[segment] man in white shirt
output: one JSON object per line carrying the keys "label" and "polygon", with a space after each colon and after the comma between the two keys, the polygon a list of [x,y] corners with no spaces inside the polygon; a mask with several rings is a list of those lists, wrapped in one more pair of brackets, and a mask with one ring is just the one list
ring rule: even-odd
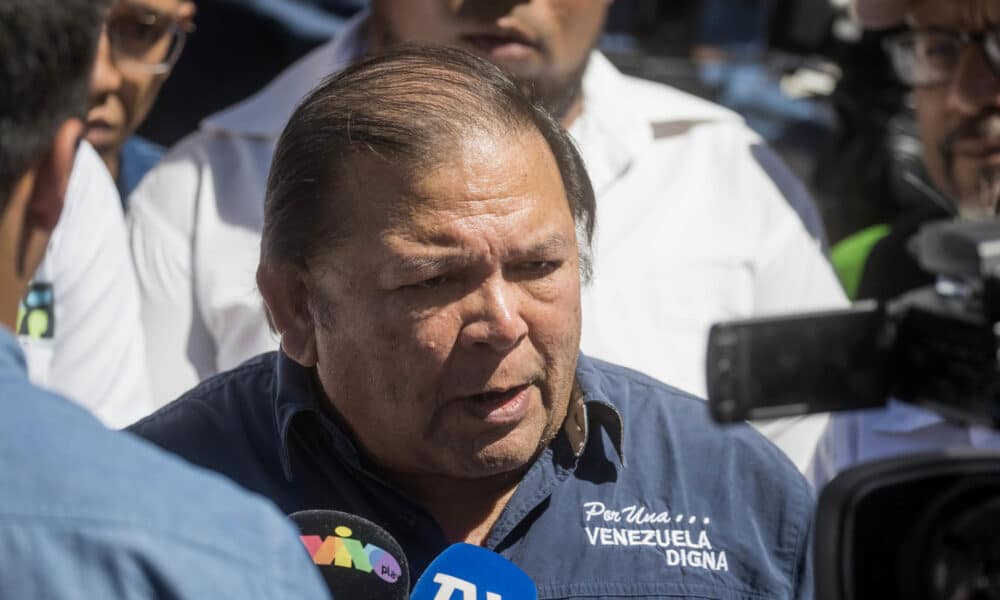
{"label": "man in white shirt", "polygon": [[[206,376],[232,367],[256,353],[275,349],[254,284],[262,223],[265,178],[277,138],[299,100],[321,80],[368,53],[401,42],[435,42],[472,50],[508,70],[557,116],[579,144],[598,197],[598,222],[592,259],[593,284],[583,292],[583,351],[645,372],[700,395],[705,393],[704,360],[708,328],[713,321],[841,305],[845,299],[819,242],[819,221],[804,189],[733,113],[668,87],[623,76],[594,48],[610,0],[542,0],[529,3],[498,3],[488,0],[449,3],[442,0],[374,0],[340,37],[296,63],[257,95],[204,121],[201,130],[179,144],[143,182],[132,197],[132,243],[140,284],[153,384],[159,402],[173,397]],[[822,417],[768,424],[764,431],[804,469],[824,423]]]}
{"label": "man in white shirt", "polygon": [[[911,27],[886,42],[899,78],[913,87],[926,165],[937,190],[954,204],[955,212],[967,219],[996,218],[1000,205],[1000,7],[1000,0],[853,0],[854,14],[864,26],[877,30],[907,24]],[[904,454],[950,448],[1000,449],[1000,434],[983,427],[957,427],[932,412],[893,400],[887,408],[835,416],[824,434],[807,475],[820,488],[840,471],[858,463]]]}
{"label": "man in white shirt", "polygon": [[18,338],[26,357],[30,378],[36,384],[58,392],[85,407],[109,427],[122,428],[155,410],[146,371],[145,344],[140,318],[139,294],[130,255],[124,218],[116,187],[100,158],[89,144],[82,142],[77,153],[69,181],[62,216],[51,237],[45,255],[19,311]]}

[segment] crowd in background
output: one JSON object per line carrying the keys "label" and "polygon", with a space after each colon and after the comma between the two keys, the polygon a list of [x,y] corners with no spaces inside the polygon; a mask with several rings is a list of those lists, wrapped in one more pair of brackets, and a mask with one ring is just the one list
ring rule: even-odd
{"label": "crowd in background", "polygon": [[[393,328],[404,310],[358,283],[341,290],[338,303],[316,301],[315,265],[317,240],[340,240],[344,233],[299,206],[326,196],[327,171],[363,170],[349,146],[331,159],[321,123],[324,102],[357,100],[346,80],[381,81],[429,94],[412,81],[397,82],[365,60],[402,42],[434,42],[483,49],[551,118],[522,109],[555,154],[580,244],[582,332],[572,351],[627,367],[685,391],[665,391],[585,357],[570,399],[616,390],[634,397],[631,413],[608,397],[603,408],[581,408],[578,478],[607,484],[607,467],[590,465],[587,426],[605,431],[624,468],[624,451],[685,456],[678,446],[660,446],[657,409],[635,414],[653,398],[705,397],[705,354],[709,327],[719,321],[843,307],[859,299],[888,300],[936,279],[905,256],[906,240],[928,221],[952,217],[968,204],[960,172],[952,190],[940,183],[958,165],[926,162],[912,89],[945,84],[960,65],[903,77],[893,59],[920,47],[899,30],[868,31],[848,14],[848,1],[812,0],[590,1],[587,8],[546,8],[507,28],[521,2],[476,3],[435,13],[430,2],[339,0],[110,0],[88,75],[88,103],[81,145],[68,175],[63,213],[21,301],[14,326],[31,382],[75,401],[110,427],[131,432],[267,497],[287,514],[328,496],[304,485],[326,444],[355,461],[330,481],[346,480],[369,468],[395,483],[393,468],[419,458],[435,466],[386,410],[357,399],[393,396],[424,375],[419,359],[392,359],[406,381],[380,383],[378,370],[418,326]],[[690,462],[717,457],[730,485],[751,488],[750,473],[764,473],[783,489],[772,507],[750,490],[774,564],[800,566],[803,557],[780,540],[798,526],[794,505],[809,496],[800,473],[817,489],[855,461],[937,444],[998,448],[1000,436],[986,429],[958,427],[896,402],[869,421],[817,415],[752,423],[789,461],[746,432],[732,435],[724,449],[670,422],[668,411],[660,425],[693,447]],[[494,322],[473,340],[463,331],[457,342],[505,353],[522,340],[503,300],[479,310]],[[259,414],[244,413],[263,390],[278,398],[277,455],[261,461]],[[438,518],[446,536],[491,541],[486,531],[443,524],[450,506],[415,486],[407,491]],[[617,482],[631,492],[704,482],[678,459],[662,458],[678,481]],[[418,517],[391,530],[424,567],[431,559]],[[503,44],[543,47],[554,66],[531,71]],[[417,178],[448,170],[410,157],[407,150],[387,161]],[[397,287],[458,295],[450,272]],[[336,411],[284,402],[293,393],[328,399],[339,386],[345,392]],[[362,512],[359,496],[389,502],[367,482],[335,501]],[[387,132],[360,121],[356,132],[378,155]],[[129,446],[107,451],[137,456],[134,469],[173,471]],[[279,530],[269,509],[247,503],[236,509]],[[510,524],[517,553],[542,544]],[[760,586],[787,584],[794,595],[809,575],[761,580]],[[570,309],[545,313],[539,331],[563,323]],[[378,176],[362,185],[374,196],[395,188]],[[422,413],[405,403],[394,406],[401,418],[419,424]],[[462,73],[483,68],[448,55],[439,58]],[[422,340],[420,355],[437,356],[448,342]],[[344,349],[352,335],[372,337],[373,348]],[[330,357],[356,357],[357,373],[330,364]],[[311,430],[294,419],[302,411],[318,414]],[[358,439],[377,468],[355,457]],[[502,24],[469,33],[466,22]],[[370,96],[364,106],[376,118],[381,105]],[[313,155],[342,163],[309,167]],[[638,442],[622,441],[622,430],[640,432]],[[560,272],[548,258],[530,266]],[[420,54],[412,67],[435,73]],[[201,485],[178,474],[180,489]],[[555,441],[563,422],[541,437]],[[436,261],[411,260],[415,272]],[[499,150],[495,160],[522,164]],[[218,484],[220,504],[233,491]],[[584,165],[586,185],[572,182]],[[572,140],[559,155],[560,135]],[[366,228],[345,218],[351,232]]]}

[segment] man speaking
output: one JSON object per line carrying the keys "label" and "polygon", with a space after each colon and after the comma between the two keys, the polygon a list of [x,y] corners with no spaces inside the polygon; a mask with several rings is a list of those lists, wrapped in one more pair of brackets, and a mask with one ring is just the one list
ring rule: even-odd
{"label": "man speaking", "polygon": [[638,373],[580,356],[580,285],[594,223],[594,194],[578,154],[564,131],[496,66],[457,49],[405,49],[361,62],[320,85],[294,113],[278,144],[268,183],[258,281],[272,323],[282,338],[281,352],[262,355],[207,382],[132,428],[136,433],[273,499],[283,510],[330,509],[361,515],[388,529],[406,552],[415,579],[450,542],[465,541],[500,552],[524,569],[537,583],[541,597],[744,597],[795,598],[811,596],[810,539],[812,501],[808,485],[782,453],[748,427],[722,431],[710,424],[703,402]]}
{"label": "man speaking", "polygon": [[291,598],[309,600],[329,597],[288,521],[266,501],[246,494],[221,477],[191,467],[130,435],[109,431],[82,407],[29,383],[25,357],[14,335],[18,308],[63,211],[64,196],[84,129],[88,80],[108,3],[94,0],[3,0],[0,4],[0,558],[0,597],[53,600],[86,598],[115,599]]}
{"label": "man speaking", "polygon": [[[719,321],[842,306],[844,295],[817,238],[822,224],[804,188],[734,113],[669,87],[623,75],[595,47],[611,0],[371,0],[369,8],[350,22],[342,34],[294,64],[258,94],[206,120],[199,131],[176,146],[136,189],[131,206],[131,241],[140,287],[152,387],[159,402],[166,403],[204,379],[278,346],[268,328],[253,281],[262,234],[266,177],[279,135],[302,98],[326,77],[357,61],[406,42],[463,48],[501,67],[569,129],[586,162],[602,217],[593,240],[593,280],[582,289],[583,322],[580,346],[591,355],[636,369],[697,395],[705,393],[705,353],[710,325]],[[826,418],[813,416],[757,424],[803,469],[810,459]]]}

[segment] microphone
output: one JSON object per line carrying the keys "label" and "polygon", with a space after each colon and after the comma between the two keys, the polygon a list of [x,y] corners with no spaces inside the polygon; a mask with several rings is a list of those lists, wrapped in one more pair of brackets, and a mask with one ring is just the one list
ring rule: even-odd
{"label": "microphone", "polygon": [[320,571],[334,598],[347,599],[362,598],[376,600],[406,600],[409,592],[409,568],[404,554],[398,543],[386,530],[361,517],[333,510],[306,510],[288,516],[301,530],[300,539]]}
{"label": "microphone", "polygon": [[432,562],[417,581],[410,600],[537,600],[537,589],[534,583],[524,571],[502,556],[484,548],[464,543],[458,543],[450,546]]}

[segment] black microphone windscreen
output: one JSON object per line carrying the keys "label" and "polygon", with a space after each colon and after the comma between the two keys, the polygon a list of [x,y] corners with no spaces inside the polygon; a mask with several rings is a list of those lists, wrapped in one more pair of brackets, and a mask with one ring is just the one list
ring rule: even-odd
{"label": "black microphone windscreen", "polygon": [[409,570],[405,556],[397,541],[386,531],[377,525],[359,516],[332,510],[309,510],[289,515],[301,531],[300,539],[320,571],[335,599],[405,600],[409,592]]}

